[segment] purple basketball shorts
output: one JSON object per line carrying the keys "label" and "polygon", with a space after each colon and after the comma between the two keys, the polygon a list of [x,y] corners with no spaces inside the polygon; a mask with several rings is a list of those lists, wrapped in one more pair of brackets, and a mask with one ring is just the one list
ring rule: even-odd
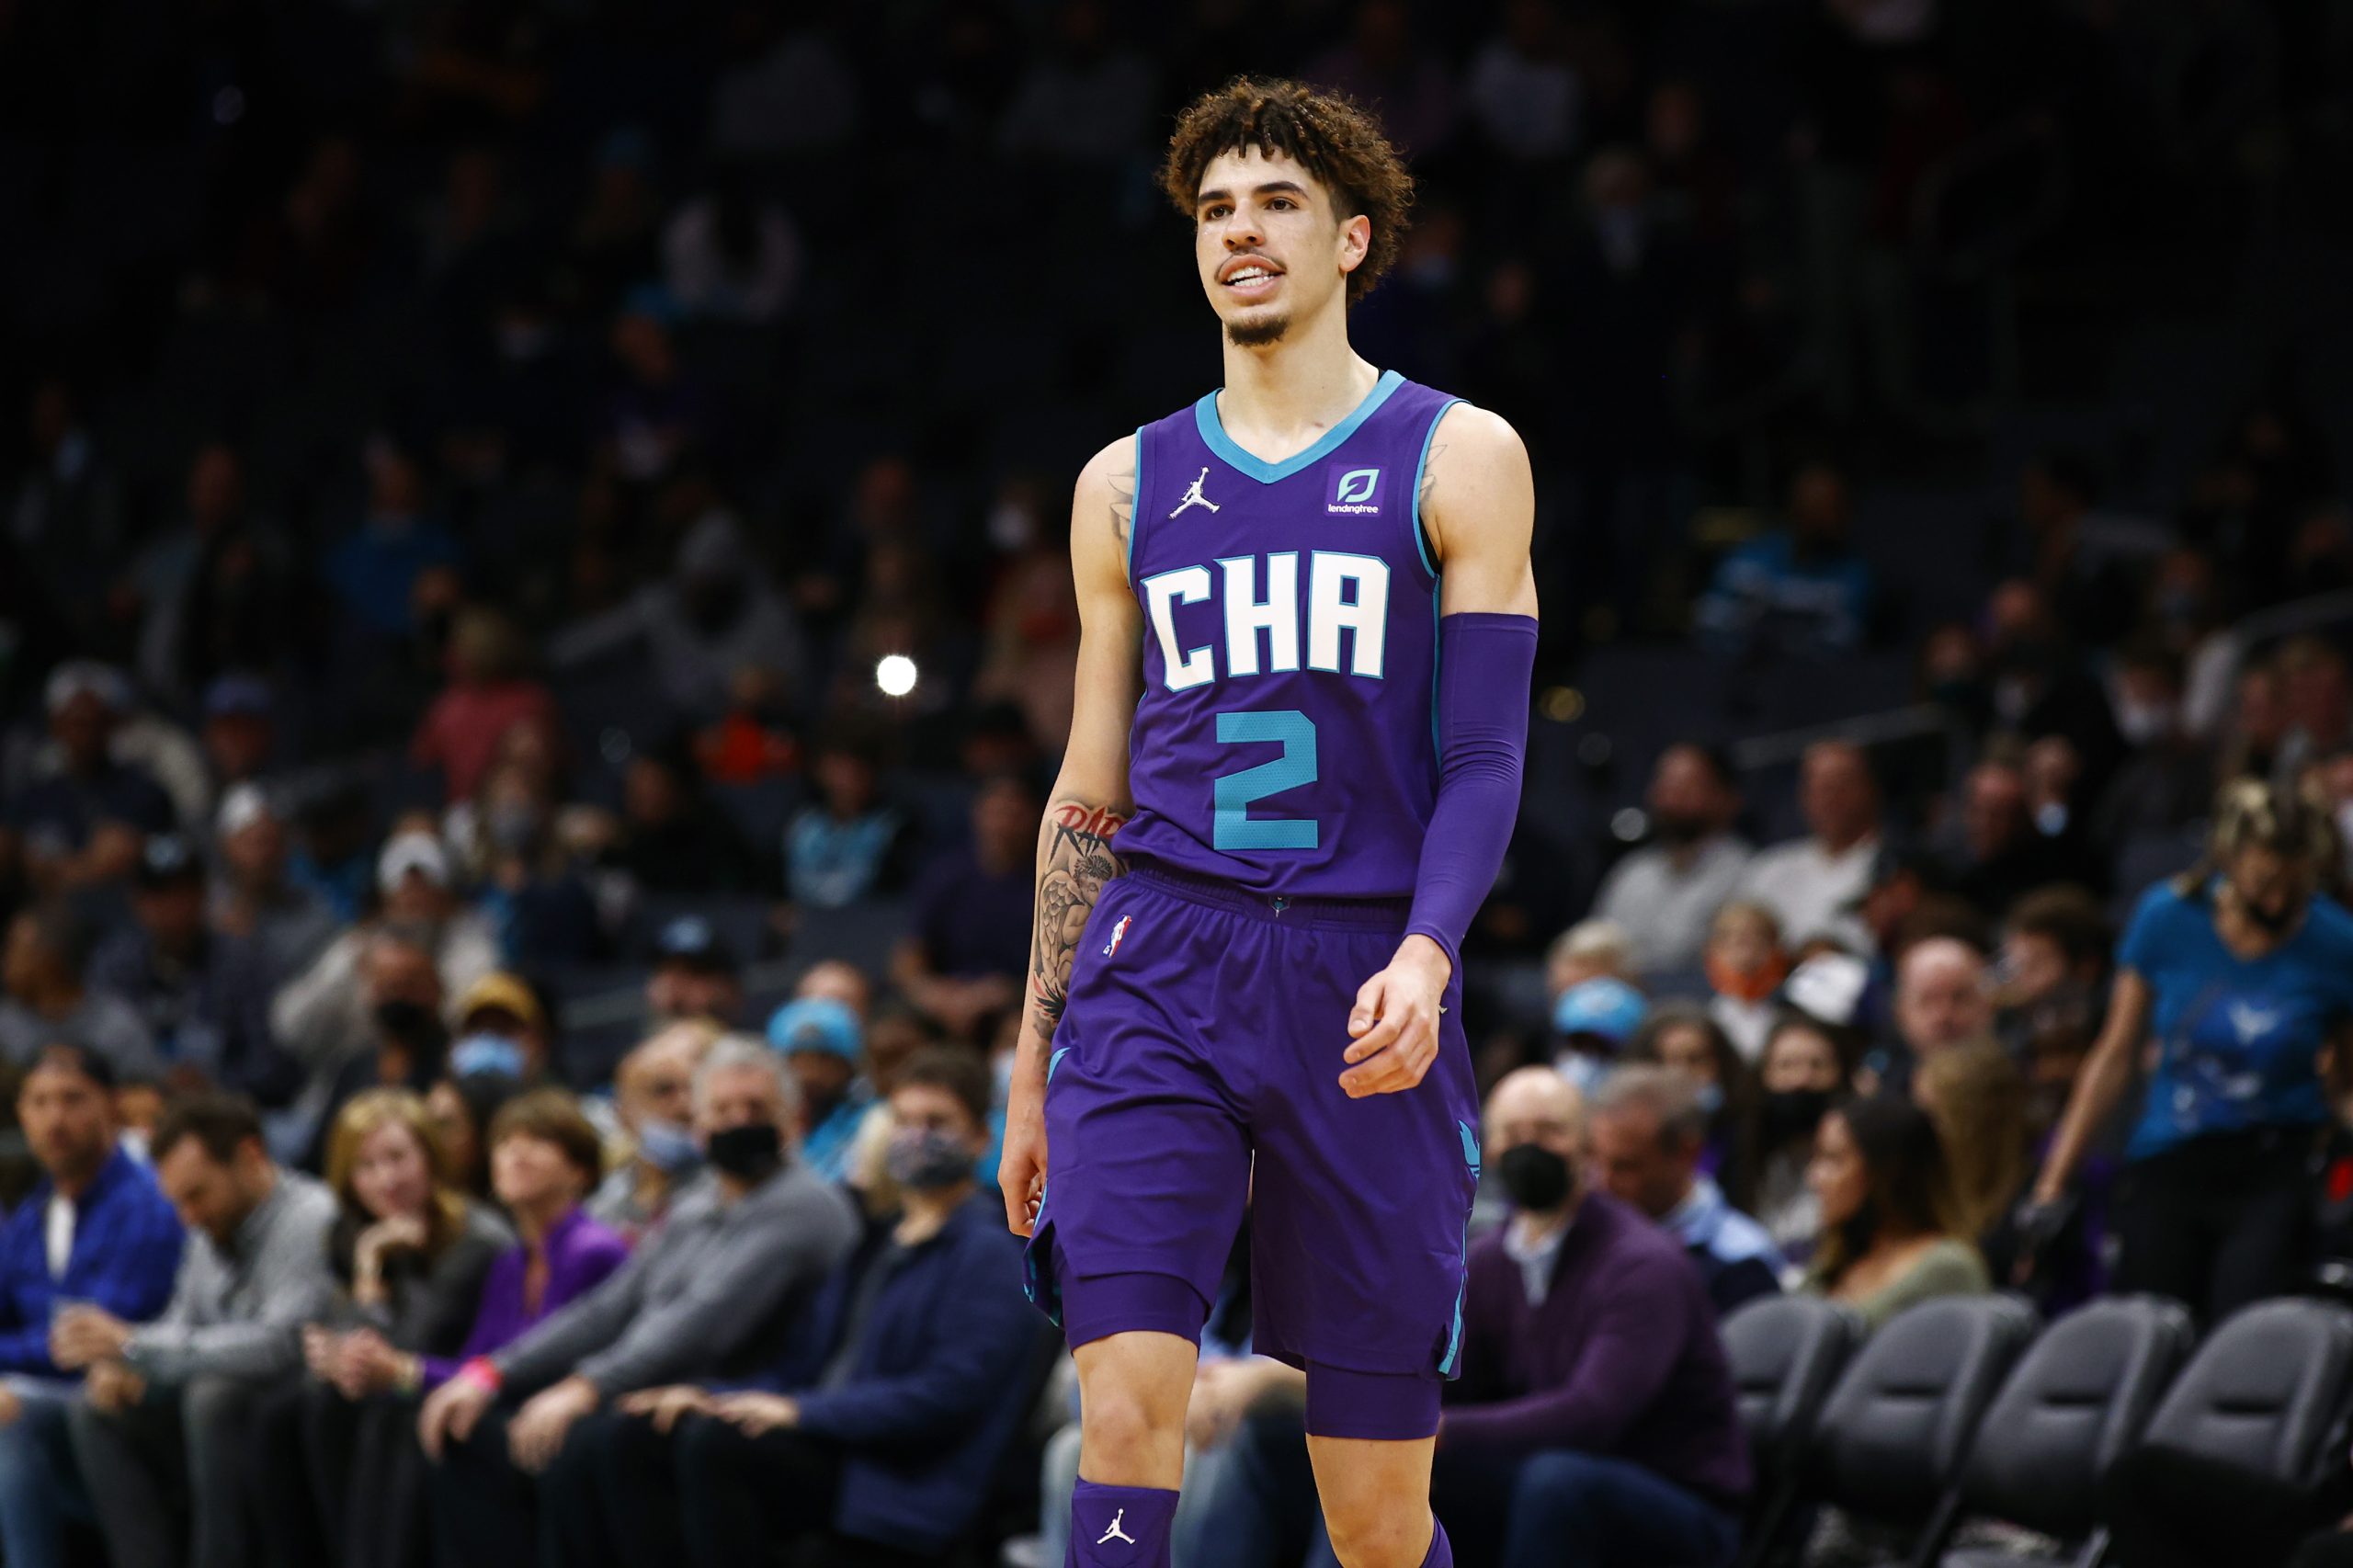
{"label": "purple basketball shorts", "polygon": [[1107,885],[1075,959],[1068,1006],[1054,1038],[1045,1098],[1049,1183],[1029,1252],[1029,1292],[1078,1342],[1146,1327],[1197,1338],[1247,1203],[1252,1221],[1254,1349],[1296,1366],[1434,1381],[1457,1373],[1467,1225],[1478,1169],[1478,1105],[1455,977],[1445,994],[1438,1056],[1415,1089],[1351,1100],[1339,1085],[1356,992],[1392,960],[1406,921],[1404,901],[1279,900],[1197,876],[1144,866]]}

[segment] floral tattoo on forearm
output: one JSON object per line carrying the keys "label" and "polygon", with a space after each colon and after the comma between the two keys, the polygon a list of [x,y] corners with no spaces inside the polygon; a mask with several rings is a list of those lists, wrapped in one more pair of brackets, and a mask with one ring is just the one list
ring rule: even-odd
{"label": "floral tattoo on forearm", "polygon": [[1074,955],[1104,885],[1126,869],[1110,847],[1110,841],[1126,818],[1108,808],[1061,799],[1049,807],[1041,827],[1038,892],[1031,969],[1031,990],[1038,1006],[1032,1018],[1042,1041],[1049,1041],[1065,1008]]}

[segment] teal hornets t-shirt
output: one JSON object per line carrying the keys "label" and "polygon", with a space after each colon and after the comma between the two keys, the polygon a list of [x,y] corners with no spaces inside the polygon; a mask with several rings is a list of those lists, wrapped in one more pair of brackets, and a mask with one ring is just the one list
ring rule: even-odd
{"label": "teal hornets t-shirt", "polygon": [[2191,1139],[2267,1127],[2314,1127],[2331,1115],[2316,1057],[2333,1034],[2353,1017],[2353,915],[2325,897],[2314,896],[2303,922],[2287,942],[2259,960],[2245,960],[2227,949],[2214,927],[2211,897],[2187,899],[2166,882],[2145,893],[2119,949],[2120,965],[2142,974],[2153,989],[2153,1025],[2162,1051],[2143,1114],[2126,1152],[2128,1160],[2156,1154]]}

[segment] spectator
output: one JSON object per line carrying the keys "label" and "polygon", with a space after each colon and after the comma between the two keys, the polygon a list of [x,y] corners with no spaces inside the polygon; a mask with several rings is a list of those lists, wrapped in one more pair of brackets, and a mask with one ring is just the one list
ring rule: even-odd
{"label": "spectator", "polygon": [[862,1031],[855,1015],[845,1004],[830,998],[803,996],[785,1005],[769,1019],[767,1042],[783,1056],[798,1087],[801,1119],[801,1153],[803,1163],[824,1181],[844,1181],[857,1132],[868,1111],[871,1095],[858,1074]]}
{"label": "spectator", "polygon": [[[115,1568],[238,1568],[256,1560],[244,1510],[250,1449],[244,1438],[259,1395],[301,1365],[300,1332],[333,1298],[325,1243],[336,1204],[324,1186],[271,1162],[252,1107],[232,1097],[198,1096],[174,1106],[150,1141],[157,1180],[194,1235],[165,1312],[153,1324],[137,1327],[96,1306],[74,1306],[58,1314],[51,1331],[52,1354],[61,1367],[87,1369],[85,1387],[67,1415],[76,1460]],[[184,1551],[175,1499],[187,1497],[190,1520]]]}
{"label": "spectator", "polygon": [[1820,1210],[1821,1239],[1808,1267],[1805,1289],[1851,1306],[1872,1330],[1910,1306],[1937,1296],[1982,1293],[1992,1289],[1989,1275],[1961,1211],[1935,1123],[1906,1099],[1851,1098],[1823,1116],[1807,1179]]}
{"label": "spectator", "polygon": [[0,814],[10,853],[0,854],[0,866],[19,856],[36,890],[57,892],[111,883],[130,872],[145,835],[169,830],[175,815],[170,799],[149,774],[115,759],[111,745],[129,702],[121,677],[109,667],[84,661],[59,665],[48,681],[45,695],[50,731],[61,754],[59,770],[21,790]]}
{"label": "spectator", "polygon": [[601,1488],[585,1465],[571,1471],[580,1486],[560,1510],[564,1562],[647,1564],[685,1561],[700,1568],[729,1568],[782,1548],[803,1562],[938,1564],[961,1540],[991,1497],[1002,1452],[1035,1392],[1024,1372],[1039,1358],[1040,1327],[1003,1287],[1018,1259],[995,1196],[977,1189],[974,1159],[986,1137],[987,1080],[969,1053],[932,1051],[905,1065],[892,1094],[891,1175],[905,1203],[894,1224],[875,1233],[829,1277],[777,1369],[746,1390],[716,1394],[696,1386],[642,1392],[623,1403],[623,1413],[654,1419],[610,1423],[598,1434],[609,1454],[601,1473],[628,1477],[619,1492]]}
{"label": "spectator", "polygon": [[426,572],[455,566],[460,558],[457,543],[442,522],[429,510],[425,474],[415,459],[381,437],[370,441],[361,455],[368,496],[358,525],[330,551],[323,570],[355,630],[377,644],[396,644],[406,640],[415,628],[415,587]]}
{"label": "spectator", "polygon": [[1038,826],[1042,804],[1033,786],[1017,776],[1001,775],[983,784],[972,806],[973,846],[944,857],[920,880],[913,895],[912,931],[893,959],[894,980],[910,999],[956,1038],[974,1040],[990,1016],[1020,1006],[1029,960],[1030,916],[1035,893]]}
{"label": "spectator", "polygon": [[324,1561],[356,1562],[392,1530],[421,1542],[412,1520],[378,1508],[392,1460],[403,1449],[415,1416],[414,1399],[358,1399],[388,1391],[344,1376],[348,1369],[376,1368],[392,1352],[453,1354],[464,1341],[491,1263],[512,1240],[503,1221],[453,1187],[424,1101],[404,1089],[372,1089],[352,1099],[337,1117],[327,1145],[326,1179],[340,1210],[326,1244],[341,1293],[328,1324],[305,1326],[302,1349],[311,1378],[290,1380],[259,1397],[251,1414],[248,1510],[256,1522],[265,1562],[278,1568],[299,1568]]}
{"label": "spectator", "polygon": [[2026,1082],[2015,1061],[1988,1036],[1957,1043],[1923,1064],[1912,1085],[1912,1098],[1936,1126],[1950,1174],[1959,1233],[1974,1240],[1994,1280],[2008,1283],[2022,1249],[2009,1222],[2029,1185]]}
{"label": "spectator", "polygon": [[1571,926],[1553,941],[1545,956],[1547,995],[1554,1006],[1566,992],[1588,980],[1606,977],[1631,983],[1635,977],[1631,940],[1623,928],[1608,920],[1587,919]]}
{"label": "spectator", "polygon": [[258,785],[277,760],[278,736],[275,718],[275,699],[268,682],[255,676],[231,674],[216,678],[204,690],[200,740],[210,785],[222,793],[246,784]]}
{"label": "spectator", "polygon": [[533,1559],[538,1539],[541,1478],[568,1494],[564,1467],[587,1461],[586,1445],[571,1441],[582,1419],[621,1395],[686,1379],[733,1376],[763,1363],[781,1334],[853,1244],[857,1225],[847,1202],[791,1156],[794,1091],[780,1059],[761,1041],[734,1036],[714,1045],[695,1077],[696,1130],[713,1170],[678,1199],[636,1256],[601,1286],[486,1359],[472,1362],[427,1401],[419,1422],[425,1450],[439,1466],[432,1480],[438,1551],[450,1568],[506,1567]]}
{"label": "spectator", "polygon": [[1626,1063],[1662,1066],[1677,1073],[1690,1085],[1702,1126],[1696,1155],[1698,1175],[1722,1182],[1738,1182],[1747,1173],[1756,1113],[1754,1073],[1708,1012],[1690,1003],[1671,1002],[1653,1007],[1625,1052]]}
{"label": "spectator", "polygon": [[2144,638],[2126,646],[2117,663],[2116,718],[2119,732],[2133,752],[2118,770],[2097,808],[2091,826],[2093,839],[2110,858],[2133,843],[2178,835],[2209,811],[2217,781],[2215,755],[2187,724],[2183,703],[2184,671],[2180,655],[2154,638]]}
{"label": "spectator", "polygon": [[[480,905],[494,923],[507,962],[518,968],[540,971],[594,962],[607,956],[607,921],[572,849],[563,842],[552,780],[544,770],[512,755],[493,765],[476,799],[449,812],[451,838],[470,846],[468,858],[483,884],[478,893]],[[509,741],[530,732],[514,731]]]}
{"label": "spectator", "polygon": [[1731,1206],[1716,1183],[1699,1171],[1706,1127],[1706,1115],[1692,1081],[1674,1069],[1643,1063],[1622,1066],[1603,1081],[1589,1105],[1596,1179],[1599,1188],[1658,1223],[1679,1240],[1705,1281],[1710,1300],[1720,1320],[1751,1299],[1779,1291],[1783,1261],[1760,1224]]}
{"label": "spectator", "polygon": [[769,783],[796,777],[801,768],[801,749],[786,713],[786,688],[779,672],[757,665],[740,666],[731,677],[729,707],[723,715],[696,734],[692,744],[696,765],[702,777],[715,785],[740,786]]}
{"label": "spectator", "polygon": [[817,910],[831,909],[896,892],[904,879],[908,834],[904,814],[883,800],[879,788],[880,745],[864,731],[835,730],[821,737],[813,760],[813,778],[822,799],[794,818],[787,832],[785,845],[788,892],[797,903]]}
{"label": "spectator", "polygon": [[269,1105],[281,1105],[300,1087],[301,1074],[267,1036],[272,975],[257,945],[216,932],[207,920],[205,869],[189,844],[174,835],[148,839],[133,879],[132,904],[136,924],[102,944],[92,957],[89,971],[91,990],[131,1004],[178,1085],[218,1085]]}
{"label": "spectator", "polygon": [[2318,637],[2307,636],[2292,640],[2278,655],[2290,722],[2274,764],[2276,779],[2285,785],[2299,778],[2303,767],[2353,744],[2353,674],[2349,674],[2344,653]]}
{"label": "spectator", "polygon": [[1926,850],[1883,846],[1876,859],[1860,906],[1861,916],[1872,944],[1872,951],[1881,964],[1892,964],[1915,926],[1915,916],[1936,901],[1954,896],[1952,874],[1941,858]]}
{"label": "spectator", "polygon": [[0,1233],[0,1556],[13,1568],[63,1568],[65,1519],[97,1523],[69,1445],[67,1423],[75,1391],[51,1356],[49,1327],[62,1304],[83,1301],[128,1324],[144,1324],[165,1310],[186,1236],[149,1168],[119,1147],[112,1106],[113,1074],[104,1058],[79,1046],[55,1044],[32,1062],[17,1096],[17,1117],[43,1178],[19,1204]]}
{"label": "spectator", "polygon": [[2046,832],[2031,808],[2027,773],[2006,760],[1987,760],[1971,770],[1964,783],[1957,891],[1983,910],[2005,910],[2030,891],[2060,881],[2097,887],[2107,882],[2106,872],[2095,860],[2077,824],[2063,816],[2058,832]]}
{"label": "spectator", "polygon": [[654,1025],[700,1019],[726,1027],[736,1023],[743,1010],[744,997],[737,960],[710,922],[700,915],[685,915],[666,922],[655,938],[653,967],[646,983],[646,1007]]}
{"label": "spectator", "polygon": [[681,745],[642,749],[631,758],[623,777],[622,838],[611,862],[641,891],[654,893],[739,892],[758,885],[758,867],[723,811],[704,793],[695,777],[686,747]]}
{"label": "spectator", "polygon": [[460,1076],[445,1075],[437,1080],[426,1096],[426,1106],[451,1186],[469,1198],[484,1199],[491,1195],[489,1130],[503,1107],[522,1090],[517,1080],[498,1073],[476,1073]]}
{"label": "spectator", "polygon": [[2314,1140],[2330,1122],[2335,1092],[2322,1075],[2325,1055],[2341,1074],[2346,1027],[2353,1018],[2353,916],[2313,891],[2321,868],[2337,853],[2329,825],[2301,799],[2245,778],[2224,789],[2205,858],[2192,870],[2145,893],[2120,946],[2105,1028],[2076,1084],[2033,1191],[2039,1204],[2056,1204],[2131,1081],[2145,1040],[2157,1041],[2157,1062],[2130,1143],[2114,1222],[2120,1244],[2115,1289],[2173,1295],[2211,1323],[2250,1301],[2297,1288],[2307,1266],[2313,1205],[2306,1162]]}
{"label": "spectator", "polygon": [[546,1013],[536,993],[518,975],[496,971],[479,979],[460,998],[455,1012],[456,1034],[446,1056],[449,1074],[461,1078],[483,1074],[499,1075],[525,1087],[538,1087],[550,1074],[550,1046]]}
{"label": "spectator", "polygon": [[1904,1094],[1919,1066],[1949,1047],[1989,1032],[1993,1022],[1993,993],[1987,964],[1978,950],[1953,937],[1933,937],[1910,946],[1898,964],[1894,1008],[1895,1038],[1893,1050],[1875,1053],[1866,1064],[1871,1085]]}
{"label": "spectator", "polygon": [[[1540,1067],[1513,1073],[1494,1089],[1485,1110],[1485,1154],[1511,1194],[1516,1210],[1506,1228],[1472,1243],[1463,1305],[1460,1381],[1449,1384],[1432,1481],[1432,1504],[1462,1561],[1528,1568],[1568,1562],[1677,1563],[1709,1568],[1732,1562],[1751,1470],[1708,1293],[1676,1240],[1606,1193],[1579,1191],[1574,1178],[1583,1115],[1574,1091]],[[1211,1560],[1222,1568],[1276,1563],[1283,1540],[1300,1534],[1312,1489],[1296,1415],[1253,1417],[1221,1485]]]}
{"label": "spectator", "polygon": [[1580,1091],[1586,1091],[1606,1075],[1642,1025],[1649,1006],[1640,993],[1619,980],[1604,978],[1586,981],[1562,994],[1552,1012],[1552,1026],[1560,1043],[1554,1063],[1563,1075]]}
{"label": "spectator", "polygon": [[1705,638],[1725,649],[1788,653],[1814,659],[1850,652],[1861,645],[1872,608],[1873,574],[1849,542],[1850,499],[1846,476],[1836,465],[1819,460],[1802,466],[1790,483],[1787,524],[1734,550],[1719,566],[1712,585],[1697,608],[1696,619]]}
{"label": "spectator", "polygon": [[2250,665],[2238,673],[2223,733],[2219,778],[2224,780],[2241,777],[2278,778],[2291,723],[2284,677],[2276,661]]}
{"label": "spectator", "polygon": [[1742,894],[1774,912],[1786,942],[1799,947],[1819,935],[1829,934],[1860,949],[1864,936],[1847,913],[1867,891],[1881,843],[1881,803],[1878,787],[1861,748],[1847,741],[1824,741],[1808,747],[1802,767],[1800,805],[1809,831],[1806,837],[1763,851],[1749,865]]}
{"label": "spectator", "polygon": [[232,787],[224,796],[215,825],[220,872],[212,897],[210,919],[218,931],[255,944],[263,968],[275,985],[306,969],[335,937],[337,922],[334,910],[316,890],[294,881],[290,875],[290,844],[281,811],[262,786],[248,783]]}
{"label": "spectator", "polygon": [[1690,969],[1699,964],[1716,914],[1737,889],[1753,851],[1731,831],[1741,800],[1726,759],[1706,747],[1687,744],[1669,748],[1660,758],[1650,786],[1648,802],[1654,842],[1620,859],[1605,879],[1595,903],[1594,915],[1623,927],[1631,941],[1636,969],[1646,974]]}
{"label": "spectator", "polygon": [[449,801],[472,798],[508,732],[520,725],[553,736],[559,722],[553,699],[544,685],[528,676],[529,653],[515,627],[495,609],[476,606],[460,610],[452,626],[449,646],[449,684],[434,701],[416,729],[408,755],[412,767],[438,770]]}
{"label": "spectator", "polygon": [[1746,1062],[1759,1054],[1774,1017],[1772,1000],[1788,974],[1789,963],[1777,918],[1766,904],[1745,899],[1732,899],[1719,907],[1711,924],[1704,965],[1711,994],[1707,1015]]}
{"label": "spectator", "polygon": [[2050,1058],[2067,1081],[2097,1034],[2112,934],[2100,903],[2085,890],[2062,885],[2040,890],[2018,902],[2006,918],[1994,994],[1996,1032],[2015,1058],[2030,1064]]}
{"label": "spectator", "polygon": [[692,1085],[702,1060],[721,1034],[720,1026],[707,1019],[688,1019],[668,1024],[629,1053],[615,1071],[616,1108],[620,1126],[631,1141],[627,1155],[595,1189],[587,1211],[600,1223],[630,1238],[641,1237],[665,1216],[672,1199],[700,1169],[703,1155],[692,1131]]}
{"label": "spectator", "polygon": [[136,1009],[119,997],[88,989],[83,979],[92,953],[90,927],[61,902],[19,914],[9,926],[5,954],[0,961],[0,1058],[21,1066],[51,1043],[63,1040],[85,1045],[105,1058],[119,1082],[126,1085],[158,1084],[164,1072],[153,1040]]}
{"label": "spectator", "polygon": [[1821,1226],[1819,1204],[1805,1177],[1813,1158],[1818,1127],[1832,1104],[1847,1090],[1853,1058],[1842,1032],[1793,1011],[1785,1014],[1770,1033],[1759,1066],[1760,1095],[1754,1176],[1749,1184],[1755,1210],[1776,1246],[1795,1262],[1810,1254]]}
{"label": "spectator", "polygon": [[734,323],[765,324],[779,318],[790,305],[801,264],[801,245],[793,225],[782,207],[760,198],[751,171],[739,165],[722,165],[715,174],[715,189],[687,203],[667,223],[663,237],[665,281],[671,296],[688,316]]}
{"label": "spectator", "polygon": [[1987,603],[1988,653],[1993,670],[1992,715],[1997,727],[2029,743],[2054,736],[2065,738],[2074,747],[2094,797],[2105,785],[2122,749],[2105,689],[2091,675],[2069,638],[2080,631],[2058,619],[2041,591],[2032,582],[2015,580],[1998,585]]}
{"label": "spectator", "polygon": [[1552,0],[1514,0],[1504,8],[1501,29],[1480,48],[1471,62],[1465,85],[1466,105],[1492,146],[1507,158],[1534,162],[1560,160],[1573,152],[1578,138],[1582,86],[1568,56],[1563,21]]}
{"label": "spectator", "polygon": [[325,1158],[332,1130],[345,1105],[371,1087],[398,1086],[420,1096],[426,1094],[448,1064],[449,1031],[442,1018],[445,1000],[438,970],[424,947],[388,932],[376,937],[369,949],[367,971],[369,1021],[361,1050],[347,1057],[327,1085],[317,1136],[304,1163],[306,1169],[321,1169]]}

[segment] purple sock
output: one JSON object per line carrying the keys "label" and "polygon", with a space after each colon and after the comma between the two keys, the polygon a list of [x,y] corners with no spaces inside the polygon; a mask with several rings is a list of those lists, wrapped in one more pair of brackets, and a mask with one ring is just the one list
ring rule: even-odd
{"label": "purple sock", "polygon": [[1429,1549],[1422,1568],[1454,1568],[1454,1560],[1447,1536],[1442,1525],[1433,1517],[1434,1534]]}
{"label": "purple sock", "polygon": [[[1173,1490],[1099,1485],[1082,1479],[1077,1482],[1073,1499],[1073,1525],[1065,1568],[1169,1568],[1171,1527],[1179,1494]],[[1439,1560],[1450,1567],[1450,1558]]]}

